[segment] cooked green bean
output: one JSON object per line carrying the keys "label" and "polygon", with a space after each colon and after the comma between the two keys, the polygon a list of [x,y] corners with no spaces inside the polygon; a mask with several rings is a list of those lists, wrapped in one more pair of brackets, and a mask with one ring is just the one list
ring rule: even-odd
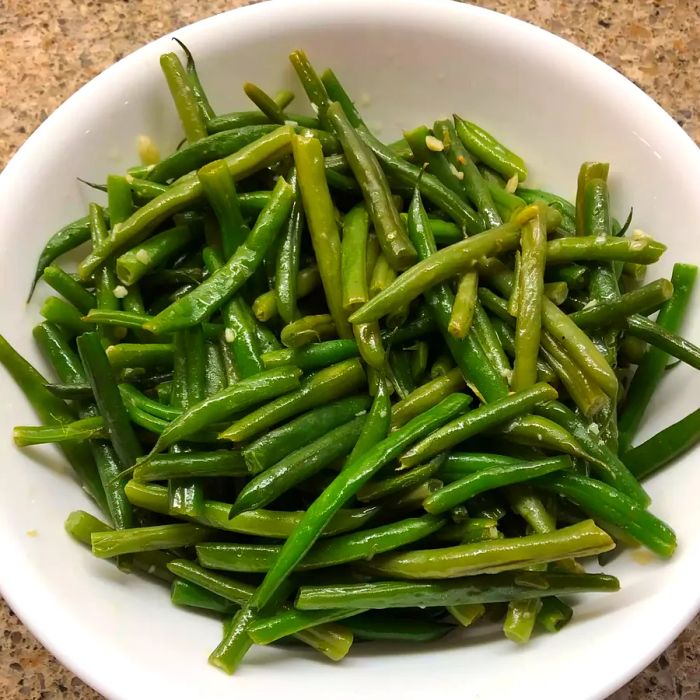
{"label": "cooked green bean", "polygon": [[[156,226],[175,213],[184,209],[201,198],[203,194],[203,189],[195,173],[180,179],[177,183],[133,213],[125,222],[113,228],[108,239],[99,246],[79,265],[78,272],[81,279],[87,280],[102,262],[131,244],[135,244],[146,236],[150,227]],[[225,158],[228,169],[234,180],[240,179],[276,161],[291,150],[292,129],[285,126],[263,136]]]}
{"label": "cooked green bean", "polygon": [[270,200],[260,215],[252,231],[228,261],[195,289],[181,297],[145,325],[145,329],[158,333],[171,332],[178,329],[190,327],[205,320],[224,303],[234,295],[251,276],[260,264],[289,215],[293,199],[293,191],[281,176],[277,181]]}
{"label": "cooked green bean", "polygon": [[87,290],[70,275],[57,266],[50,265],[43,270],[43,279],[48,284],[71,304],[77,308],[80,312],[85,314],[96,305],[95,295]]}
{"label": "cooked green bean", "polygon": [[564,558],[585,556],[612,550],[615,545],[609,535],[594,524],[592,520],[587,520],[550,533],[526,535],[522,537],[491,540],[439,549],[408,551],[379,555],[361,566],[375,576],[387,575],[393,578],[426,579],[454,578],[486,573],[491,574],[559,560]]}
{"label": "cooked green bean", "polygon": [[676,538],[674,532],[662,521],[658,519],[626,495],[599,481],[575,474],[552,474],[540,478],[532,483],[538,487],[550,490],[571,500],[588,514],[620,529],[661,557],[670,557],[676,546]]}
{"label": "cooked green bean", "polygon": [[356,391],[365,383],[365,374],[358,360],[352,359],[326,367],[303,381],[299,389],[283,396],[257,409],[235,422],[221,434],[221,438],[239,442],[243,441],[255,436],[285,420],[305,411]]}
{"label": "cooked green bean", "polygon": [[331,430],[311,443],[292,452],[278,462],[250,480],[239,493],[229,515],[231,519],[241,512],[262,508],[275,500],[297,484],[311,477],[338,459],[347,455],[357,441],[366,419],[364,415],[355,418],[345,424]]}
{"label": "cooked green bean", "polygon": [[[656,346],[656,341],[653,347],[648,349],[636,371],[627,393],[626,402],[618,419],[620,452],[626,451],[631,444],[638,427],[654,392],[663,374],[668,358],[667,351]],[[673,295],[661,309],[657,318],[657,326],[669,333],[678,332],[690,299],[697,275],[697,267],[691,265],[675,264],[671,278],[673,288]],[[649,337],[641,339],[649,340]]]}
{"label": "cooked green bean", "polygon": [[93,555],[102,558],[106,558],[138,552],[170,549],[194,545],[209,536],[211,531],[204,527],[188,524],[169,524],[163,525],[126,529],[117,531],[96,532],[91,535]]}
{"label": "cooked green bean", "polygon": [[294,390],[299,385],[300,369],[284,368],[268,370],[243,380],[230,387],[225,388],[218,393],[193,404],[177,418],[171,422],[159,437],[149,456],[153,456],[171,445],[212,424],[222,421],[247,408]]}
{"label": "cooked green bean", "polygon": [[619,590],[619,581],[615,577],[603,574],[571,574],[528,572],[514,572],[501,574],[466,577],[460,580],[431,582],[387,581],[322,586],[301,586],[295,602],[295,607],[301,610],[321,610],[342,607],[348,609],[380,609],[414,607],[438,607],[482,603],[494,603],[584,592],[614,592]]}
{"label": "cooked green bean", "polygon": [[229,476],[246,476],[249,472],[240,452],[233,450],[217,450],[210,452],[191,452],[163,454],[155,456],[147,462],[137,465],[133,473],[134,480],[142,483],[178,478]]}
{"label": "cooked green bean", "polygon": [[419,464],[441,452],[450,448],[483,431],[506,422],[531,410],[536,406],[557,397],[557,392],[548,384],[536,384],[530,388],[479,407],[455,419],[421,441],[401,456],[401,464],[407,467]]}
{"label": "cooked green bean", "polygon": [[[410,518],[393,523],[336,537],[321,540],[315,544],[297,567],[299,571],[318,569],[364,559],[370,559],[377,554],[395,549],[420,540],[439,530],[445,523],[444,519],[428,514],[421,517]],[[197,557],[201,565],[207,568],[239,572],[264,573],[271,567],[280,551],[282,545],[270,544],[257,544],[205,543],[197,546]]]}
{"label": "cooked green bean", "polygon": [[465,476],[431,495],[424,503],[424,507],[429,513],[438,514],[443,513],[484,491],[502,487],[528,480],[551,472],[570,468],[572,464],[570,457],[561,456],[530,462],[521,462],[517,464],[492,466]]}
{"label": "cooked green bean", "polygon": [[695,445],[700,439],[700,408],[679,421],[664,429],[640,445],[625,452],[622,457],[623,462],[636,478],[643,479],[651,475]]}
{"label": "cooked green bean", "polygon": [[339,103],[334,102],[329,104],[326,112],[328,120],[340,142],[349,166],[363,192],[365,203],[371,217],[376,235],[383,253],[390,265],[397,270],[404,270],[416,260],[416,253],[406,233],[390,194],[388,182],[373,152],[363,141],[352,126]]}
{"label": "cooked green bean", "polygon": [[[198,516],[185,516],[189,520],[219,530],[276,539],[286,539],[302,519],[304,511],[281,511],[259,510],[243,513],[230,520],[228,516],[232,504],[208,499],[204,503],[203,513]],[[152,484],[141,484],[132,480],[126,483],[125,490],[128,499],[134,505],[147,510],[169,516],[168,488]],[[340,510],[323,531],[322,536],[331,536],[359,529],[377,515],[379,509],[375,505],[362,508]]]}

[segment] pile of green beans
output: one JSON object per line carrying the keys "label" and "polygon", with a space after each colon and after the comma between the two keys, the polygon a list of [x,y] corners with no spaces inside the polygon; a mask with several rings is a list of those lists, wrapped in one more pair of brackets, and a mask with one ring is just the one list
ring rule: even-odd
{"label": "pile of green beans", "polygon": [[[214,113],[190,52],[182,45],[187,61],[169,52],[160,61],[183,131],[183,146],[161,159],[106,177],[106,199],[48,239],[30,289],[42,280],[58,295],[45,299],[34,337],[55,376],[46,379],[0,336],[0,361],[26,395],[42,424],[13,429],[17,446],[57,443],[107,523],[82,510],[69,514],[65,529],[97,557],[113,559],[121,568],[172,582],[172,603],[220,616],[226,621],[224,636],[209,661],[231,674],[249,649],[294,637],[334,661],[346,656],[354,639],[426,643],[500,615],[506,638],[524,644],[537,628],[557,633],[574,614],[560,595],[618,590],[614,576],[585,572],[580,559],[609,551],[619,542],[669,558],[677,545],[672,529],[649,511],[650,499],[640,482],[700,441],[698,411],[634,448],[635,436],[672,357],[700,368],[700,348],[678,335],[697,274],[695,266],[676,264],[671,277],[641,284],[647,266],[659,260],[666,247],[640,231],[624,234],[611,214],[607,163],[584,163],[574,201],[525,186],[526,162],[484,129],[459,116],[409,128],[400,141],[384,145],[373,135],[332,70],[319,75],[300,49],[289,56],[315,117],[286,111],[294,96],[288,89],[271,95],[250,82],[243,87],[253,109],[221,115]],[[74,274],[60,266],[59,257],[85,243],[92,246]]]}

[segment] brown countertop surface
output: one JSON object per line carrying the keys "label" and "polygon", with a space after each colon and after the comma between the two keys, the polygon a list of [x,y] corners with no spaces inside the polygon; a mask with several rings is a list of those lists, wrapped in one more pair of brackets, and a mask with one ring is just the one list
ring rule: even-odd
{"label": "brown countertop surface", "polygon": [[[119,2],[112,0],[0,0],[0,31],[3,66],[0,76],[0,166],[4,165],[33,130],[74,91],[105,68],[139,46],[190,22],[247,3],[240,0],[206,0],[184,3],[173,0],[139,0]],[[591,0],[585,3],[560,0],[483,0],[476,3],[535,23],[581,46],[621,71],[662,105],[695,140],[700,143],[700,3],[696,0]],[[65,668],[42,647],[0,599],[0,697],[4,700],[94,699],[101,697]],[[700,700],[700,617],[696,619],[656,661],[612,697],[616,700],[666,700],[670,698]]]}

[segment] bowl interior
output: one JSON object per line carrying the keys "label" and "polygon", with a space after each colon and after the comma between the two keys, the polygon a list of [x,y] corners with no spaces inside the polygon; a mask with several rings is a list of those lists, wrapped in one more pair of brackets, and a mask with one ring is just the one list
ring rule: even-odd
{"label": "bowl interior", "polygon": [[[97,560],[70,540],[61,526],[69,510],[91,507],[51,449],[14,449],[9,427],[37,421],[13,382],[1,373],[0,446],[5,488],[0,491],[0,550],[4,554],[0,588],[15,610],[62,661],[107,696],[190,698],[194,687],[201,698],[282,694],[312,700],[347,686],[377,698],[398,684],[408,697],[459,689],[472,698],[510,698],[536,687],[539,698],[601,697],[623,683],[665,647],[697,610],[700,599],[694,575],[700,553],[700,516],[691,496],[700,490],[695,451],[649,482],[654,512],[676,528],[680,549],[670,562],[647,561],[626,552],[605,569],[621,578],[623,590],[611,596],[588,596],[577,605],[574,622],[555,639],[541,634],[520,649],[491,631],[480,631],[428,646],[358,645],[342,665],[334,666],[300,650],[256,649],[233,680],[208,666],[205,658],[221,637],[218,621],[171,607],[166,590]],[[399,136],[401,130],[457,112],[485,126],[525,158],[531,168],[529,183],[573,197],[578,167],[583,160],[610,160],[613,209],[621,220],[634,205],[634,224],[667,243],[669,251],[653,273],[669,274],[673,261],[700,262],[695,224],[700,218],[700,201],[693,190],[700,168],[698,149],[659,107],[613,70],[569,44],[527,24],[458,3],[406,0],[399,5],[368,0],[288,0],[262,4],[215,17],[177,32],[196,56],[200,75],[218,112],[249,108],[239,86],[247,79],[272,90],[291,86],[298,95],[295,109],[308,108],[286,58],[293,48],[304,47],[317,67],[332,66],[358,103],[370,126],[386,141]],[[28,307],[25,298],[38,253],[47,237],[63,223],[83,215],[91,194],[74,179],[99,180],[136,162],[135,137],[150,134],[165,154],[175,147],[181,134],[159,67],[157,55],[174,47],[166,37],[138,51],[104,73],[69,100],[33,136],[0,177],[0,297],[3,301],[2,333],[26,356],[42,366],[31,337],[44,287]],[[684,365],[668,373],[642,430],[645,436],[696,409],[700,377]],[[683,331],[691,339],[700,340],[700,316],[691,313]]]}

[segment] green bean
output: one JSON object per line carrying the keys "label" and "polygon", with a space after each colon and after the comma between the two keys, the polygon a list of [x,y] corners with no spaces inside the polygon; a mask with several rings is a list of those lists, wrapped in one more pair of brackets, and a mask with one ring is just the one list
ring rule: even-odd
{"label": "green bean", "polygon": [[194,236],[192,230],[186,226],[177,226],[152,237],[143,243],[121,255],[116,262],[117,277],[126,285],[132,285],[167,259],[177,254],[190,243]]}
{"label": "green bean", "polygon": [[295,608],[302,610],[318,610],[342,607],[348,609],[381,609],[411,607],[438,607],[479,603],[491,603],[572,594],[580,592],[614,592],[619,590],[619,582],[615,577],[602,574],[571,574],[528,572],[514,572],[494,575],[471,576],[455,581],[413,582],[409,581],[384,581],[326,586],[301,586],[295,602]]}
{"label": "green bean", "polygon": [[335,218],[334,208],[328,189],[323,170],[323,160],[319,142],[312,138],[294,137],[292,144],[298,180],[309,230],[329,310],[334,321],[338,334],[342,338],[350,338],[351,332],[342,304],[342,291],[338,283],[341,277],[341,261],[340,238]]}
{"label": "green bean", "polygon": [[445,353],[438,356],[430,369],[430,377],[433,379],[446,375],[454,368],[454,363],[451,356]]}
{"label": "green bean", "polygon": [[147,180],[156,183],[165,183],[197,170],[208,163],[228,156],[261,137],[274,131],[275,126],[270,124],[245,126],[240,128],[223,131],[201,138],[195,143],[189,143],[162,160],[151,168],[147,175]]}
{"label": "green bean", "polygon": [[323,84],[310,63],[306,54],[303,50],[298,49],[290,52],[289,59],[306,93],[313,110],[317,115],[322,128],[330,131],[328,119],[326,114],[328,103],[328,96]]}
{"label": "green bean", "polygon": [[574,474],[551,474],[533,481],[533,485],[558,494],[572,501],[590,515],[618,528],[661,557],[670,557],[676,546],[676,538],[674,532],[663,522],[644,509],[644,507],[621,492],[602,482]]}
{"label": "green bean", "polygon": [[[84,385],[87,380],[80,360],[70,343],[67,336],[56,325],[45,322],[33,329],[33,334],[35,341],[61,381],[70,385]],[[24,392],[32,388],[32,395],[27,395],[28,400],[43,423],[60,422],[39,411],[48,395],[37,389],[35,394],[33,385],[41,376],[26,362],[19,363],[11,347],[0,337],[0,360]],[[74,415],[64,403],[46,404],[54,410],[62,411],[62,406],[66,408],[66,419],[62,422],[69,422],[74,419]],[[27,382],[27,390],[23,385]],[[90,388],[90,397],[92,393]]]}
{"label": "green bean", "polygon": [[542,207],[537,207],[537,216],[523,226],[521,240],[521,266],[516,284],[518,291],[518,309],[515,334],[515,358],[511,386],[514,391],[526,389],[536,382],[537,374],[537,360],[540,342],[542,301],[544,292],[543,286],[547,239],[545,216]]}
{"label": "green bean", "polygon": [[88,291],[71,276],[60,268],[54,265],[50,265],[43,270],[43,279],[48,284],[71,304],[77,308],[81,313],[86,313],[96,305],[95,295]]}
{"label": "green bean", "polygon": [[[268,321],[274,318],[279,314],[282,315],[277,296],[276,290],[270,290],[256,297],[252,305],[252,309],[257,319],[262,322]],[[318,268],[314,265],[300,270],[299,271],[296,278],[296,287],[295,298],[300,299],[308,296],[320,286],[320,278]],[[283,317],[284,322],[290,322],[299,317],[298,308],[288,321]]]}
{"label": "green bean", "polygon": [[612,238],[603,240],[595,236],[579,236],[550,240],[547,245],[547,264],[558,264],[582,261],[594,261],[599,262],[618,261],[651,264],[657,261],[666,249],[666,246],[647,237],[631,238]]}
{"label": "green bean", "polygon": [[[243,111],[235,112],[219,115],[207,121],[207,131],[212,134],[258,125],[269,125],[270,121],[267,116],[256,110],[251,111]],[[286,120],[288,127],[292,122],[297,125],[309,129],[317,129],[321,126],[317,118],[299,114],[286,113]]]}
{"label": "green bean", "polygon": [[547,270],[547,279],[553,281],[561,281],[565,283],[570,290],[579,290],[587,288],[590,274],[589,268],[577,263],[572,263],[565,265],[561,265],[553,267]]}
{"label": "green bean", "polygon": [[288,217],[293,199],[293,191],[281,176],[277,182],[272,196],[245,242],[237,250],[227,262],[196,288],[176,301],[145,325],[146,330],[158,333],[169,332],[197,324],[206,319],[237,292],[252,275],[263,259]]}
{"label": "green bean", "polygon": [[77,400],[92,399],[92,390],[89,384],[84,382],[79,384],[60,384],[54,383],[46,384],[46,388],[55,396],[62,399]]}
{"label": "green bean", "polygon": [[569,396],[586,418],[592,419],[614,405],[609,397],[569,357],[562,347],[550,333],[546,331],[541,336],[541,353],[544,359],[553,370],[566,389]]}
{"label": "green bean", "polygon": [[327,117],[343,148],[344,153],[351,170],[362,190],[366,207],[371,217],[376,235],[383,253],[390,265],[397,270],[404,270],[416,260],[416,253],[406,233],[390,194],[388,182],[373,152],[362,140],[352,126],[339,103],[334,102],[329,105],[326,111]]}
{"label": "green bean", "polygon": [[531,204],[537,201],[545,201],[549,206],[558,210],[562,215],[562,220],[559,227],[564,234],[571,236],[576,235],[576,209],[574,205],[565,199],[554,194],[542,190],[525,188],[519,186],[516,191],[517,195],[523,199],[526,203]]}
{"label": "green bean", "polygon": [[124,383],[119,385],[120,392],[125,405],[130,405],[135,406],[162,419],[167,422],[173,421],[182,415],[183,409],[179,406],[167,406],[146,396],[135,387]]}
{"label": "green bean", "polygon": [[491,363],[499,374],[507,381],[512,375],[510,363],[503,347],[491,321],[481,305],[477,299],[474,309],[473,331],[479,344]]}
{"label": "green bean", "polygon": [[271,122],[279,124],[284,124],[286,119],[284,113],[274,100],[258,86],[250,82],[243,83],[243,89],[245,93],[249,98]]}
{"label": "green bean", "polygon": [[550,533],[526,535],[521,537],[485,541],[438,549],[409,551],[379,555],[361,566],[374,575],[388,575],[393,578],[426,579],[454,578],[486,573],[491,574],[559,560],[564,558],[585,556],[612,550],[615,545],[609,535],[594,524],[591,519]]}
{"label": "green bean", "polygon": [[263,364],[267,369],[289,365],[294,365],[305,371],[325,368],[335,363],[350,359],[358,355],[357,343],[353,340],[331,340],[301,348],[286,348],[282,350],[267,352],[262,355]]}
{"label": "green bean", "polygon": [[197,171],[197,175],[204,191],[206,197],[216,216],[218,222],[222,245],[222,251],[225,259],[229,259],[246,240],[249,230],[243,220],[235,185],[224,160],[217,160],[206,164]]}
{"label": "green bean", "polygon": [[131,367],[151,367],[172,366],[173,360],[173,343],[121,343],[116,345],[110,345],[106,350],[106,355],[113,370]]}
{"label": "green bean", "polygon": [[386,370],[386,375],[397,394],[402,399],[406,397],[416,388],[411,375],[410,361],[407,352],[403,351],[391,351]]}
{"label": "green bean", "polygon": [[478,275],[474,272],[467,272],[461,278],[457,290],[448,328],[448,332],[457,339],[464,339],[471,327],[476,304],[478,285]]}
{"label": "green bean", "polygon": [[319,314],[317,315],[304,316],[284,326],[281,332],[280,338],[283,344],[290,348],[297,348],[331,338],[336,335],[336,329],[334,321],[330,314]]}
{"label": "green bean", "polygon": [[[629,448],[649,402],[664,372],[668,359],[667,350],[656,347],[656,337],[654,341],[655,346],[649,349],[642,359],[630,385],[625,404],[619,418],[619,441],[621,453]],[[657,326],[670,334],[678,331],[690,299],[697,275],[697,267],[691,265],[675,264],[671,279],[674,291],[673,295],[660,310],[657,320]],[[648,335],[642,340],[651,340]]]}
{"label": "green bean", "polygon": [[382,335],[380,327],[376,321],[364,324],[353,324],[352,328],[358,351],[363,360],[371,367],[377,370],[381,370],[385,367],[386,355],[382,340]]}
{"label": "green bean", "polygon": [[[176,213],[198,201],[203,195],[203,190],[195,172],[182,178],[165,192],[144,205],[119,226],[113,228],[109,238],[92,252],[79,266],[78,273],[81,279],[86,280],[102,262],[131,244],[132,246],[144,238],[150,230]],[[291,146],[292,130],[288,127],[280,127],[274,131],[263,136],[225,158],[228,169],[235,181],[251,174],[289,153]]]}
{"label": "green bean", "polygon": [[378,501],[398,493],[402,493],[413,489],[428,480],[437,473],[445,459],[445,455],[439,455],[425,464],[386,478],[368,482],[358,491],[357,498],[360,502],[367,503]]}
{"label": "green bean", "polygon": [[107,437],[104,422],[101,417],[87,417],[72,422],[57,425],[37,426],[14,426],[13,431],[13,441],[18,446],[24,446],[51,443],[57,443],[76,440],[81,441],[99,437]]}
{"label": "green bean", "polygon": [[506,178],[510,178],[516,175],[520,181],[527,179],[527,169],[523,160],[496,140],[493,136],[475,124],[454,115],[454,120],[457,133],[466,148],[479,160]]}
{"label": "green bean", "polygon": [[206,136],[205,116],[201,112],[190,81],[185,70],[176,54],[170,53],[161,55],[160,60],[161,67],[165,76],[188,142],[193,143]]}
{"label": "green bean", "polygon": [[28,299],[30,299],[36,286],[44,271],[52,262],[62,255],[76,248],[90,239],[90,216],[85,216],[65,226],[52,235],[44,246],[39,256],[35,273],[30,288]]}
{"label": "green bean", "polygon": [[250,480],[239,493],[229,515],[231,519],[241,512],[262,508],[275,500],[294,486],[311,477],[336,460],[349,454],[360,434],[367,416],[359,416],[345,424],[335,428],[307,445],[292,452],[278,462]]}
{"label": "green bean", "polygon": [[86,375],[92,387],[96,403],[108,429],[113,446],[124,469],[131,467],[141,455],[141,446],[130,422],[108,360],[101,344],[99,336],[95,333],[86,333],[78,338],[77,345]]}
{"label": "green bean", "polygon": [[187,59],[186,70],[190,87],[204,119],[206,120],[214,117],[214,112],[210,104],[200,80],[194,59],[191,53],[185,44],[173,36],[173,40],[181,47],[185,54]]}
{"label": "green bean", "polygon": [[442,466],[439,472],[439,477],[447,482],[452,482],[461,479],[465,476],[477,473],[483,469],[489,469],[494,467],[509,466],[520,462],[519,458],[502,455],[486,453],[459,453],[451,452]]}
{"label": "green bean", "polygon": [[[393,523],[349,534],[322,540],[315,544],[297,567],[299,571],[320,569],[362,559],[370,559],[377,554],[395,549],[420,540],[438,531],[445,523],[444,519],[429,515],[415,518],[410,518]],[[256,544],[206,543],[197,546],[197,554],[200,564],[204,567],[228,571],[249,572],[266,572],[274,562],[282,545],[266,544]]]}
{"label": "green bean", "polygon": [[635,477],[639,479],[644,479],[651,475],[696,444],[700,437],[700,408],[677,422],[664,429],[640,445],[629,450],[623,454],[622,458],[625,464]]}
{"label": "green bean", "polygon": [[383,254],[380,253],[372,270],[369,283],[369,297],[372,298],[390,286],[396,278],[396,273],[391,267]]}
{"label": "green bean", "polygon": [[518,223],[510,223],[474,236],[440,250],[415,265],[398,277],[389,287],[362,306],[350,316],[351,323],[371,322],[378,319],[395,309],[397,305],[408,303],[432,287],[474,266],[479,258],[509,251],[516,246],[520,238],[520,231]]}
{"label": "green bean", "polygon": [[471,604],[467,604],[448,606],[447,610],[462,627],[469,627],[485,614],[486,610],[485,606],[480,603],[473,603]]}
{"label": "green bean", "polygon": [[513,419],[508,423],[496,429],[495,434],[506,438],[513,443],[535,448],[554,451],[589,460],[594,459],[582,447],[578,440],[568,431],[552,420],[535,415],[528,415]]}
{"label": "green bean", "polygon": [[61,326],[65,331],[70,333],[74,336],[92,330],[91,325],[83,320],[80,311],[74,306],[60,297],[48,297],[41,306],[40,312],[41,316],[49,322]]}
{"label": "green bean", "polygon": [[365,205],[357,205],[346,214],[343,221],[342,254],[342,273],[343,307],[346,311],[352,311],[367,301],[369,297],[367,274],[367,244],[369,233],[369,217]]}
{"label": "green bean", "polygon": [[436,432],[415,445],[401,457],[401,464],[407,467],[416,465],[440,453],[489,428],[506,422],[529,411],[534,407],[556,397],[556,391],[546,384],[537,384],[530,388],[479,407],[443,426]]}
{"label": "green bean", "polygon": [[[228,514],[232,504],[208,499],[204,502],[203,514],[195,517],[186,515],[185,519],[219,530],[263,537],[279,539],[286,539],[302,518],[303,512],[259,510],[242,513],[229,521]],[[126,485],[124,490],[130,502],[140,508],[165,515],[169,515],[168,488],[152,484],[141,484],[131,480]],[[361,528],[376,515],[379,510],[376,506],[341,510],[324,531],[322,536],[331,536]]]}
{"label": "green bean", "polygon": [[429,513],[438,514],[443,513],[484,491],[495,489],[524,481],[555,471],[569,469],[572,464],[570,457],[563,456],[527,462],[505,465],[494,465],[463,477],[431,495],[424,503],[424,507]]}
{"label": "green bean", "polygon": [[256,474],[267,469],[291,452],[305,446],[330,431],[347,422],[369,407],[370,401],[368,396],[353,396],[316,408],[281,426],[263,435],[249,445],[243,448],[242,453],[250,473]]}
{"label": "green bean", "polygon": [[542,605],[541,599],[532,599],[524,601],[512,601],[508,608],[505,620],[503,624],[503,630],[506,637],[510,640],[519,644],[523,644],[529,641],[539,612],[540,612]]}
{"label": "green bean", "polygon": [[[475,384],[488,401],[506,395],[508,390],[505,380],[490,363],[475,338],[470,334],[463,340],[456,339],[449,335],[447,328],[454,300],[451,289],[445,283],[427,291],[425,296],[434,319],[436,320],[450,352],[465,377]],[[432,256],[436,249],[427,218],[418,189],[415,190],[409,211],[408,228],[410,236],[423,263]]]}
{"label": "green bean", "polygon": [[345,619],[359,613],[360,611],[340,609],[326,612],[306,611],[301,611],[293,609],[283,609],[272,616],[259,619],[250,626],[247,631],[252,640],[257,644],[268,644],[288,636],[318,625]]}
{"label": "green bean", "polygon": [[198,402],[194,403],[177,418],[171,422],[159,437],[149,456],[149,458],[173,444],[212,424],[226,419],[240,411],[295,389],[299,384],[300,371],[295,368],[279,368],[259,373]]}
{"label": "green bean", "polygon": [[364,372],[358,360],[350,359],[322,369],[302,382],[299,389],[276,399],[235,422],[221,434],[221,438],[237,442],[243,441],[255,436],[285,420],[305,411],[352,393],[361,387],[365,381]]}
{"label": "green bean", "polygon": [[419,417],[415,418],[351,462],[310,506],[293,534],[286,542],[273,565],[266,575],[250,604],[252,610],[259,609],[267,603],[289,574],[301,561],[331,519],[351,496],[383,466],[398,456],[409,444],[422,437],[463,410],[466,398],[456,393]]}
{"label": "green bean", "polygon": [[452,625],[434,621],[390,616],[374,613],[365,613],[346,617],[343,621],[344,625],[354,634],[355,638],[365,641],[382,641],[415,643],[420,642],[430,642],[440,639],[454,629]]}
{"label": "green bean", "polygon": [[382,375],[378,375],[373,400],[363,429],[356,443],[347,460],[346,465],[352,463],[386,438],[389,433],[392,406],[388,384]]}
{"label": "green bean", "polygon": [[205,391],[206,395],[210,396],[217,393],[226,387],[228,383],[225,370],[224,363],[219,346],[211,341],[207,341],[205,345]]}
{"label": "green bean", "polygon": [[634,314],[648,314],[654,312],[666,302],[673,294],[673,284],[665,279],[658,279],[638,289],[626,293],[613,300],[599,301],[585,308],[570,315],[571,319],[581,328],[593,328],[598,329],[622,323],[630,316]]}
{"label": "green bean", "polygon": [[389,176],[395,178],[403,184],[412,187],[418,187],[420,191],[430,202],[443,211],[470,234],[477,234],[485,228],[480,216],[476,216],[473,211],[464,201],[432,175],[428,173],[423,173],[422,169],[397,156],[391,149],[387,147],[372,135],[363,125],[357,128],[360,137],[372,150]]}
{"label": "green bean", "polygon": [[671,356],[687,364],[696,369],[700,369],[700,347],[671,332],[666,330],[658,324],[640,315],[635,315],[627,319],[627,328],[629,333]]}
{"label": "green bean", "polygon": [[[93,533],[111,531],[110,526],[84,511],[78,510],[70,513],[65,522],[65,529],[72,537],[82,544],[91,547],[91,537]],[[153,551],[151,552],[139,552],[129,557],[129,563],[135,569],[170,583],[174,578],[165,566],[173,558],[163,552]]]}
{"label": "green bean", "polygon": [[303,207],[295,170],[290,177],[290,183],[294,190],[295,197],[283,237],[278,247],[275,262],[275,283],[272,291],[265,293],[271,297],[268,305],[269,311],[265,311],[265,318],[261,317],[256,309],[256,305],[263,295],[256,300],[253,305],[254,312],[259,319],[265,321],[279,313],[285,323],[289,323],[297,318],[300,314],[297,303],[299,298],[303,297],[315,288],[320,280],[317,268],[313,268],[315,272],[313,286],[306,284],[306,280],[302,281],[302,276],[306,274],[306,270],[300,270],[300,260],[303,228],[305,223]]}
{"label": "green bean", "polygon": [[244,476],[248,474],[247,468],[240,452],[233,450],[217,450],[210,452],[196,452],[174,453],[155,456],[146,463],[137,465],[133,473],[133,478],[139,482],[148,482],[179,478],[229,476]]}
{"label": "green bean", "polygon": [[93,555],[102,558],[108,558],[130,553],[168,549],[193,545],[201,541],[211,534],[210,530],[201,526],[188,524],[169,524],[146,527],[134,528],[116,531],[96,532],[91,535]]}
{"label": "green bean", "polygon": [[410,362],[411,378],[415,384],[422,382],[426,372],[428,363],[428,358],[430,350],[428,343],[424,339],[416,342],[411,349]]}
{"label": "green bean", "polygon": [[[618,388],[617,378],[604,357],[586,334],[573,323],[569,317],[554,304],[545,297],[542,307],[542,315],[543,327],[562,344],[572,360],[576,362],[588,375],[598,383],[608,396],[617,396]],[[503,270],[499,264],[494,266],[480,265],[480,275],[487,279],[503,294],[510,294],[514,285],[512,273]]]}
{"label": "green bean", "polygon": [[[205,570],[191,562],[183,560],[172,561],[168,566],[174,574],[190,583],[200,586],[209,592],[233,603],[239,607],[245,605],[253,594],[255,589],[251,586]],[[327,625],[321,625],[314,629],[303,630],[293,635],[301,641],[320,651],[333,660],[337,660],[346,654],[352,641],[351,635],[343,634],[341,630],[335,626]]]}
{"label": "green bean", "polygon": [[460,197],[464,199],[467,194],[462,180],[458,176],[457,167],[451,166],[444,152],[445,144],[441,138],[432,134],[426,126],[422,125],[408,131],[404,131],[404,138],[411,150],[414,162],[422,164],[441,182]]}
{"label": "green bean", "polygon": [[178,579],[172,582],[171,595],[171,602],[178,606],[194,607],[226,615],[230,615],[236,610],[238,606],[216,594],[209,591],[202,587],[184,580]]}
{"label": "green bean", "polygon": [[471,157],[461,142],[452,121],[447,120],[435,121],[433,129],[436,135],[443,142],[447,158],[458,173],[457,177],[460,179],[467,195],[490,228],[500,225],[502,221],[490,193],[487,185]]}

